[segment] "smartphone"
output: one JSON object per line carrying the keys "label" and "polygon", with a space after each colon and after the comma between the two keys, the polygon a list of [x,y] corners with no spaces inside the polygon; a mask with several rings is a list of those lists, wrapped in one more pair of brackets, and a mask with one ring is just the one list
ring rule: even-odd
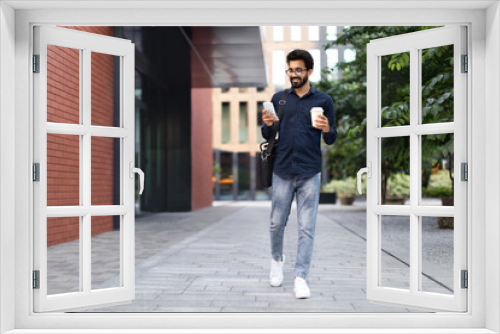
{"label": "smartphone", "polygon": [[274,106],[272,102],[264,102],[263,105],[264,108],[268,110],[268,112],[272,112],[273,113],[275,118],[278,118],[275,111]]}

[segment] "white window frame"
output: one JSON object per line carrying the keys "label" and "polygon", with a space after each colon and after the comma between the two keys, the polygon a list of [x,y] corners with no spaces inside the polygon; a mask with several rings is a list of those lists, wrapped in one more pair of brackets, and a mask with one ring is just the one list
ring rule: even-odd
{"label": "white window frame", "polygon": [[[34,75],[34,126],[34,161],[40,164],[40,182],[34,183],[34,269],[39,270],[41,282],[47,282],[48,271],[47,228],[47,217],[76,217],[80,218],[79,249],[79,278],[80,288],[77,292],[54,294],[48,294],[48,284],[40,284],[40,288],[35,290],[35,309],[40,312],[67,309],[80,309],[105,302],[109,304],[127,303],[135,298],[135,253],[134,180],[130,175],[135,164],[134,151],[135,110],[134,105],[134,84],[135,62],[134,46],[129,40],[61,28],[37,26],[34,33],[34,50],[40,57],[40,72]],[[47,78],[48,74],[47,57],[48,44],[79,51],[80,82],[79,107],[80,120],[79,124],[71,124],[47,122]],[[74,206],[47,206],[47,134],[62,134],[80,137],[79,181],[80,203]],[[120,282],[118,287],[97,290],[92,288],[91,253],[91,236],[92,218],[99,216],[120,216],[119,256],[120,262]],[[98,53],[119,57],[119,107],[120,123],[117,127],[105,126],[95,126],[91,120],[91,58]],[[91,184],[91,143],[93,138],[120,138],[120,175],[119,179],[120,197],[120,205],[92,205]]]}
{"label": "white window frame", "polygon": [[[310,15],[301,16],[305,26],[314,16],[314,23],[320,25],[396,25],[402,22],[407,25],[462,24],[469,26],[469,100],[468,138],[470,157],[469,176],[476,181],[469,188],[469,264],[468,312],[463,314],[447,313],[421,314],[141,314],[34,314],[31,285],[32,253],[32,184],[30,180],[33,124],[32,115],[32,85],[30,77],[32,30],[33,24],[98,25],[233,25],[270,25],[277,21],[290,25],[295,24],[297,10],[304,11],[302,2],[288,2],[286,8],[267,2],[259,3],[262,9],[255,9],[251,2],[216,3],[194,8],[189,1],[181,3],[165,2],[164,7],[146,10],[120,9],[120,3],[94,2],[72,4],[68,2],[52,3],[43,1],[29,2],[4,1],[0,6],[0,68],[2,72],[0,79],[0,183],[0,242],[0,291],[2,298],[0,305],[1,332],[15,329],[15,333],[27,333],[52,332],[69,333],[86,328],[88,333],[109,333],[111,329],[126,329],[128,333],[146,333],[163,328],[163,333],[177,333],[176,328],[190,328],[189,333],[234,333],[236,328],[254,328],[252,332],[271,333],[283,332],[283,328],[295,328],[295,333],[345,333],[348,328],[350,333],[416,333],[409,328],[420,328],[419,333],[492,333],[500,331],[499,311],[500,307],[500,263],[499,258],[500,230],[498,224],[500,217],[500,176],[497,170],[500,160],[500,136],[498,131],[500,102],[498,95],[500,88],[500,12],[497,1],[432,2],[433,8],[425,8],[426,2],[412,2],[406,9],[402,2],[392,5],[385,2],[372,2],[369,10],[363,8],[363,2],[351,2],[346,10],[345,3],[332,1],[317,9],[306,9]],[[149,2],[139,3],[135,6],[149,6]],[[45,6],[52,6],[52,10],[39,10]],[[72,6],[89,6],[82,10]],[[70,6],[62,11],[58,6]],[[10,6],[19,7],[15,12]],[[144,329],[135,330],[140,324]]]}
{"label": "white window frame", "polygon": [[[367,48],[367,160],[371,174],[367,181],[367,298],[371,300],[400,305],[408,304],[434,310],[463,311],[467,309],[467,290],[461,288],[460,276],[462,271],[467,269],[466,229],[467,187],[469,182],[460,181],[458,169],[454,183],[454,206],[422,206],[421,201],[421,187],[422,183],[420,171],[422,167],[422,135],[454,133],[454,161],[456,166],[467,162],[466,127],[467,103],[465,91],[468,74],[461,73],[460,55],[466,54],[466,28],[461,26],[450,26],[380,39],[370,42]],[[454,89],[454,122],[428,124],[422,123],[421,105],[422,97],[422,50],[444,45],[452,45],[454,53],[453,85]],[[430,293],[422,288],[422,239],[420,221],[422,217],[438,217],[442,216],[454,216],[455,222],[453,237],[453,294]],[[381,82],[382,64],[381,57],[408,51],[410,59],[409,73],[410,99],[410,125],[383,127],[381,120],[381,94],[385,85]],[[381,225],[385,215],[399,215],[408,217],[409,229],[409,259],[408,288],[397,289],[384,286],[381,281],[382,263],[381,255],[382,231]],[[409,169],[418,173],[410,173],[410,205],[381,205],[381,178],[382,140],[390,137],[409,138]]]}

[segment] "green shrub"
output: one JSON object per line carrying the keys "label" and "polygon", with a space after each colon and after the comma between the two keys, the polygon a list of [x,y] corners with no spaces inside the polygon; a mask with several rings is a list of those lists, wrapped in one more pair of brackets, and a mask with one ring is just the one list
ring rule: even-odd
{"label": "green shrub", "polygon": [[[349,177],[342,180],[332,180],[321,189],[321,192],[326,193],[333,193],[333,192],[337,193],[337,196],[358,196],[359,194],[357,187],[357,179],[354,177]],[[366,177],[367,176],[363,175],[362,180],[362,189],[363,193],[366,193]]]}
{"label": "green shrub", "polygon": [[426,197],[440,197],[438,198],[447,197],[452,197],[453,193],[452,182],[449,176],[449,170],[439,170],[438,173],[431,175],[428,187],[422,189],[422,195]]}
{"label": "green shrub", "polygon": [[404,198],[408,198],[410,194],[410,176],[406,174],[402,173],[397,173],[389,176],[387,183],[387,197]]}

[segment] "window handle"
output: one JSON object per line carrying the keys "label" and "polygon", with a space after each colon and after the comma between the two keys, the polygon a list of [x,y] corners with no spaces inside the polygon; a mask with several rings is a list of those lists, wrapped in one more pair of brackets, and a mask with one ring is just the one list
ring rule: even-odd
{"label": "window handle", "polygon": [[139,174],[140,187],[139,194],[142,195],[144,188],[144,173],[140,168],[136,168],[135,169],[134,164],[132,161],[129,163],[130,177],[132,179],[134,179],[134,175],[135,173]]}
{"label": "window handle", "polygon": [[359,194],[362,194],[361,185],[361,177],[363,173],[367,173],[367,177],[370,178],[371,178],[371,162],[368,162],[368,167],[367,167],[360,169],[357,173],[357,187]]}

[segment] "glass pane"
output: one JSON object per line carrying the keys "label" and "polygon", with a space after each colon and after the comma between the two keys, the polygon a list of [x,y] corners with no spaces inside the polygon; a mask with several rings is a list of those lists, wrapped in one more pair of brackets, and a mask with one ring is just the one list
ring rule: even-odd
{"label": "glass pane", "polygon": [[120,58],[121,57],[93,52],[91,54],[91,107],[91,124],[95,126],[101,126],[120,127]]}
{"label": "glass pane", "polygon": [[438,135],[422,135],[422,194],[421,205],[453,206],[454,202],[454,134],[442,134]]}
{"label": "glass pane", "polygon": [[272,50],[272,81],[275,89],[278,90],[282,89],[285,85],[286,73],[285,75],[286,65],[286,58],[285,51],[281,50]]}
{"label": "glass pane", "polygon": [[409,154],[410,146],[410,137],[392,137],[390,138],[381,138],[381,204],[389,205],[402,204],[406,204],[410,197],[410,158]]}
{"label": "glass pane", "polygon": [[246,102],[240,102],[239,105],[239,141],[240,143],[244,143],[248,142],[248,103]]}
{"label": "glass pane", "polygon": [[[309,41],[319,41],[319,26],[309,26]],[[317,68],[319,68],[318,66]]]}
{"label": "glass pane", "polygon": [[422,230],[422,271],[421,275],[422,283],[421,291],[449,294],[453,294],[453,286],[454,240],[453,217],[420,217]]}
{"label": "glass pane", "polygon": [[80,205],[80,136],[73,135],[51,134],[47,134],[47,206],[76,206]]}
{"label": "glass pane", "polygon": [[310,49],[312,50],[308,50],[312,57],[313,57],[314,63],[314,68],[317,70],[314,70],[312,75],[308,79],[312,82],[319,82],[321,79],[321,70],[322,66],[321,61],[321,54],[319,49]]}
{"label": "glass pane", "polygon": [[336,40],[337,38],[337,26],[327,26],[326,30],[327,32],[327,40]]}
{"label": "glass pane", "polygon": [[220,165],[220,200],[232,200],[233,182],[233,160],[231,152],[221,152]]}
{"label": "glass pane", "polygon": [[230,122],[231,124],[230,115],[230,104],[227,102],[223,102],[222,105],[222,117],[221,124],[222,122],[221,130],[222,128],[221,141],[224,145],[225,144],[230,142],[231,133],[231,129]]}
{"label": "glass pane", "polygon": [[383,56],[381,58],[381,103],[381,127],[387,127],[410,125],[410,54],[407,52],[403,53]]}
{"label": "glass pane", "polygon": [[410,216],[380,216],[381,232],[381,271],[380,286],[387,287],[405,289],[409,289],[410,283],[410,259],[409,255],[410,245]]}
{"label": "glass pane", "polygon": [[274,26],[273,29],[273,39],[275,42],[279,42],[284,41],[284,27],[282,26]]}
{"label": "glass pane", "polygon": [[120,205],[120,143],[121,139],[117,138],[97,137],[91,137],[91,190],[92,194],[91,205]]}
{"label": "glass pane", "polygon": [[250,157],[249,153],[238,153],[238,200],[250,200]]}
{"label": "glass pane", "polygon": [[91,219],[91,232],[92,236],[91,243],[91,250],[92,254],[91,263],[91,275],[92,289],[99,289],[117,287],[122,286],[120,273],[121,271],[121,263],[120,222],[121,216],[93,216]]}
{"label": "glass pane", "polygon": [[263,103],[264,102],[261,101],[257,102],[257,134],[256,139],[257,137],[257,142],[260,143],[264,141],[262,134],[261,127],[263,123],[262,118]]}
{"label": "glass pane", "polygon": [[302,37],[301,36],[301,31],[302,27],[300,26],[291,26],[291,40],[294,41],[301,41]]}
{"label": "glass pane", "polygon": [[449,45],[426,49],[422,49],[422,124],[426,124],[448,122],[454,122],[454,101],[453,97],[454,83],[454,54],[453,45]]}
{"label": "glass pane", "polygon": [[338,78],[338,73],[339,75],[337,64],[338,66],[338,49],[327,49],[326,52],[327,63],[328,75],[329,80],[337,80]]}
{"label": "glass pane", "polygon": [[51,45],[47,45],[47,121],[58,123],[80,124],[80,50],[70,48]]}
{"label": "glass pane", "polygon": [[47,295],[75,292],[81,291],[80,284],[80,243],[79,239],[80,235],[80,217],[49,217],[47,220]]}

